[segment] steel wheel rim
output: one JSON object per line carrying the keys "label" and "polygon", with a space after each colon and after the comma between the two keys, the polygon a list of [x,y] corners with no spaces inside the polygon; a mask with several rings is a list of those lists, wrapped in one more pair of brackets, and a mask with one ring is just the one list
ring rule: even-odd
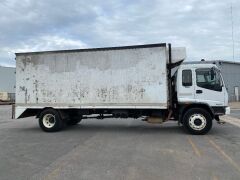
{"label": "steel wheel rim", "polygon": [[189,125],[192,129],[197,130],[199,131],[204,129],[206,127],[207,121],[205,117],[201,114],[194,114],[190,116],[189,121]]}
{"label": "steel wheel rim", "polygon": [[51,114],[47,114],[43,116],[43,125],[47,128],[51,128],[55,125],[56,121],[55,116]]}

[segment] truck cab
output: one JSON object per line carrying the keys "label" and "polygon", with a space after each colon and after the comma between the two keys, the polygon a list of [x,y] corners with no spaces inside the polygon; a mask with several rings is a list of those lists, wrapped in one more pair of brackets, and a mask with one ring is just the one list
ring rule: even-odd
{"label": "truck cab", "polygon": [[221,115],[230,114],[230,109],[228,106],[228,95],[227,90],[225,85],[220,71],[218,67],[214,64],[206,64],[202,63],[200,64],[184,64],[180,65],[174,76],[174,80],[175,96],[175,106],[178,110],[179,120],[188,130],[194,134],[205,134],[204,131],[210,131],[212,124],[212,119],[219,121],[219,116]]}

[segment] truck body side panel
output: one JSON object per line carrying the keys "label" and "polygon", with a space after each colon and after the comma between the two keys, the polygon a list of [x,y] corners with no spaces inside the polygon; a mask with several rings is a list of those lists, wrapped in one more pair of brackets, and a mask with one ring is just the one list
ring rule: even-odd
{"label": "truck body side panel", "polygon": [[125,108],[134,109],[141,108],[166,109],[168,105],[167,68],[166,69],[168,57],[166,47],[160,46],[159,47],[120,49],[115,50],[111,49],[107,50],[102,50],[77,52],[77,51],[52,52],[19,54],[16,58],[16,113],[18,107],[33,108],[53,107],[66,108],[70,107],[79,108]]}

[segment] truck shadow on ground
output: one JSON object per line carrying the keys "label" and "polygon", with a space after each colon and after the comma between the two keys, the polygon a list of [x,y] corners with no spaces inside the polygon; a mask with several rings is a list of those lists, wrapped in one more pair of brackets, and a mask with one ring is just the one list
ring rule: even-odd
{"label": "truck shadow on ground", "polygon": [[[117,121],[110,121],[102,122],[96,121],[94,120],[93,122],[89,121],[90,122],[85,122],[72,126],[66,126],[62,131],[51,133],[49,134],[71,134],[75,133],[79,134],[92,133],[107,133],[112,134],[116,133],[121,134],[127,133],[125,134],[154,134],[165,135],[169,134],[174,135],[172,134],[181,135],[189,135],[184,129],[182,126],[178,126],[177,122],[173,122],[161,124],[149,124],[145,122],[137,121],[128,121],[130,122],[124,121],[125,122]],[[224,134],[223,133],[224,129],[228,128],[228,126],[222,127],[224,128],[218,127],[218,125],[214,123],[213,127],[209,133],[207,134],[212,135]],[[22,128],[18,128],[19,131],[25,131],[34,133],[38,132],[39,133],[43,133],[40,128],[36,123],[34,126]]]}
{"label": "truck shadow on ground", "polygon": [[[147,126],[141,125],[128,126],[116,124],[118,125],[111,124],[111,125],[91,124],[86,124],[82,125],[78,125],[70,127],[68,127],[62,131],[67,132],[73,131],[71,132],[92,132],[111,133],[115,133],[142,134],[152,134],[165,135],[169,134],[174,135],[172,134],[181,135],[190,135],[189,133],[185,131],[183,127],[176,124],[170,125],[172,126],[166,125],[145,125]],[[214,126],[208,134],[209,135],[215,135],[222,134],[223,132],[221,128],[220,129],[215,127]]]}
{"label": "truck shadow on ground", "polygon": [[150,126],[138,125],[127,126],[124,124],[111,124],[107,125],[95,124],[86,124],[82,125],[78,125],[70,127],[68,127],[65,129],[63,130],[66,132],[70,131],[89,132],[95,132],[114,133],[156,133],[160,133],[164,134],[169,133],[184,134],[183,128],[176,125],[172,126],[164,126],[154,125]]}
{"label": "truck shadow on ground", "polygon": [[[178,126],[177,123],[173,123],[169,124],[167,123],[162,125],[156,124],[150,124],[143,122],[139,122],[135,124],[123,122],[116,122],[118,123],[110,122],[112,123],[107,122],[107,124],[104,122],[85,122],[72,126],[67,126],[62,130],[58,132],[48,133],[49,134],[57,134],[61,133],[66,134],[78,133],[76,134],[95,133],[108,133],[112,134],[117,133],[137,134],[141,133],[152,134],[150,133],[157,134],[186,134],[182,127]],[[37,132],[39,133],[40,132],[44,133],[37,124],[30,125],[32,126],[22,128],[18,128],[17,127],[18,131],[23,131],[31,133]]]}

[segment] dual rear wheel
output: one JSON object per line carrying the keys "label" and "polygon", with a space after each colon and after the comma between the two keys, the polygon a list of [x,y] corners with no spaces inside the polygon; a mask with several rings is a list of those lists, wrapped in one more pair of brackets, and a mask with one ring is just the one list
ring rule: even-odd
{"label": "dual rear wheel", "polygon": [[62,130],[66,125],[74,125],[78,124],[81,120],[76,118],[66,120],[62,118],[57,110],[48,108],[42,111],[39,116],[39,125],[43,131],[48,132],[54,132]]}

